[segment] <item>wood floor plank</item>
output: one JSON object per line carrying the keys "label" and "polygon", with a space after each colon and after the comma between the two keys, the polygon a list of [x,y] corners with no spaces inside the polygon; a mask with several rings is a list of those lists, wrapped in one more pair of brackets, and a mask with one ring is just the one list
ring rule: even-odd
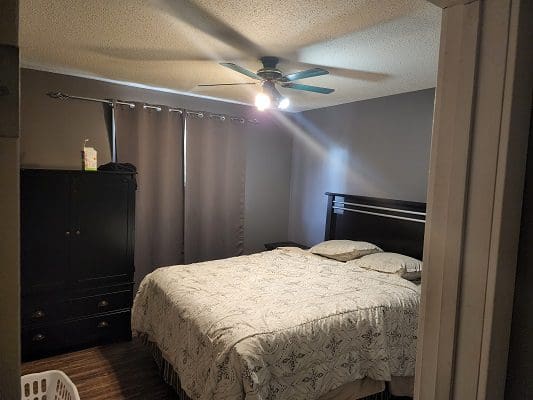
{"label": "wood floor plank", "polygon": [[82,400],[176,400],[177,396],[171,387],[165,384],[160,377],[157,367],[148,351],[139,341],[134,341],[95,347],[79,351],[25,363],[22,366],[22,374],[26,374],[55,369],[61,370],[66,373],[77,387]]}

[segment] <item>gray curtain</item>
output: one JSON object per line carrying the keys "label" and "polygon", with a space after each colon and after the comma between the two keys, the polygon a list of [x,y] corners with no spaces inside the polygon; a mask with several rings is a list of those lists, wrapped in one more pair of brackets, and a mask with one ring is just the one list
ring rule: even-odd
{"label": "gray curtain", "polygon": [[247,125],[233,120],[203,117],[186,116],[186,165],[185,200],[185,262],[189,263],[224,258],[242,254],[244,241],[245,164],[245,142]]}
{"label": "gray curtain", "polygon": [[135,108],[116,104],[115,116],[118,162],[128,162],[137,166],[137,179],[135,231],[135,282],[138,284],[146,274],[158,267],[183,263],[183,136],[184,132],[182,115],[162,107],[161,111],[144,108],[142,104],[136,104]]}

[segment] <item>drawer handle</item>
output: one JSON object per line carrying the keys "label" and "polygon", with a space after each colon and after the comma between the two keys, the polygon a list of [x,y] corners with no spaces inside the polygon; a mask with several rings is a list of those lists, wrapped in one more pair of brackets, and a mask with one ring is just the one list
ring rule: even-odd
{"label": "drawer handle", "polygon": [[44,334],[39,334],[41,333],[37,334],[32,337],[32,341],[35,342],[40,342],[44,340],[46,339],[44,338],[46,338]]}
{"label": "drawer handle", "polygon": [[31,318],[33,319],[37,319],[44,318],[46,314],[45,313],[43,310],[36,310],[36,311],[32,313]]}
{"label": "drawer handle", "polygon": [[99,301],[97,305],[99,308],[103,308],[108,306],[109,304],[110,303],[106,300],[102,300],[100,301]]}
{"label": "drawer handle", "polygon": [[109,327],[109,323],[106,321],[101,321],[97,324],[97,328],[105,328]]}

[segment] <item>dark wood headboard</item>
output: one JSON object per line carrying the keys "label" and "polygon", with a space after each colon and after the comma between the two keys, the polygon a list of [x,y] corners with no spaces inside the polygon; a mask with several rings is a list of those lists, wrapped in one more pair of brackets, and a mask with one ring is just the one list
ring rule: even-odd
{"label": "dark wood headboard", "polygon": [[325,240],[343,239],[372,242],[380,247],[385,251],[404,254],[422,260],[426,211],[426,203],[385,199],[327,192],[328,199]]}

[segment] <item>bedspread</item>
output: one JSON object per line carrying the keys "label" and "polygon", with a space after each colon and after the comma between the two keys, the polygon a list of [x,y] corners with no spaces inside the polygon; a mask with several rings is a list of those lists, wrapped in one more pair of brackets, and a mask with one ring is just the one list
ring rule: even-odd
{"label": "bedspread", "polygon": [[312,400],[348,382],[367,377],[377,380],[390,380],[392,376],[414,376],[418,311],[420,292],[418,286],[395,275],[365,270],[336,261],[326,259],[297,248],[284,248],[252,255],[193,264],[159,268],[144,278],[135,299],[132,316],[132,327],[135,332],[146,335],[157,344],[163,355],[176,369],[184,389],[192,399],[237,399],[258,400],[301,399]]}

